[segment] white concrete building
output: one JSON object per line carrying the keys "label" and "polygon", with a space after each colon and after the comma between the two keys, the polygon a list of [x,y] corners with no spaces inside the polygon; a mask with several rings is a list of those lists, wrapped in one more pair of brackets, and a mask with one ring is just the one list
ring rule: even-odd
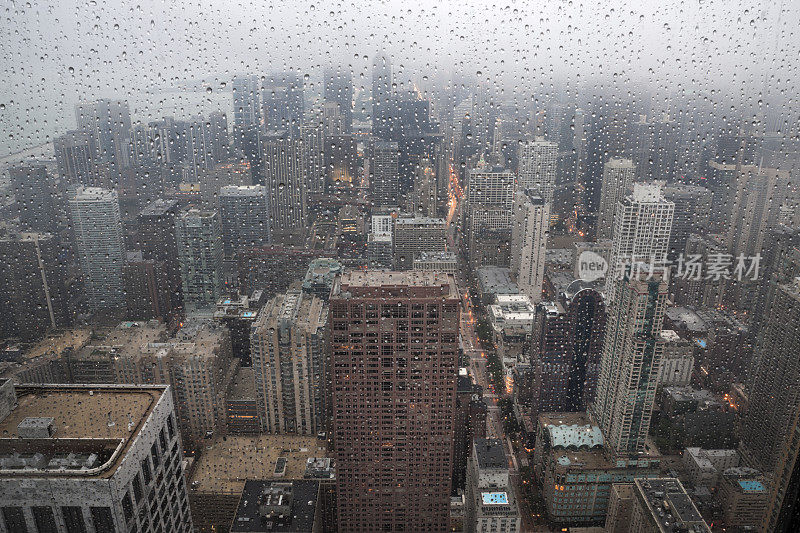
{"label": "white concrete building", "polygon": [[610,302],[616,301],[615,288],[621,278],[626,265],[641,262],[643,270],[652,267],[656,269],[663,265],[666,258],[674,213],[674,203],[667,201],[662,194],[661,183],[656,182],[651,184],[634,184],[633,192],[618,202],[614,217],[612,247],[606,280],[606,294]]}
{"label": "white concrete building", "polygon": [[611,239],[615,211],[618,203],[624,198],[631,193],[635,176],[635,166],[632,160],[614,158],[605,163],[601,186],[601,193],[599,209],[597,220],[597,240]]}
{"label": "white concrete building", "polygon": [[15,386],[5,380],[0,389],[11,389],[15,400],[13,410],[0,409],[0,484],[1,533],[27,531],[70,533],[79,532],[94,533],[145,531],[193,532],[183,465],[183,453],[169,386],[66,385]]}
{"label": "white concrete building", "polygon": [[546,203],[552,203],[555,189],[558,158],[558,143],[546,141],[543,137],[538,137],[534,140],[524,141],[519,144],[519,157],[518,188],[522,190],[530,189],[538,196],[543,197]]}
{"label": "white concrete building", "polygon": [[469,533],[517,533],[521,527],[521,519],[515,499],[514,491],[510,484],[508,463],[502,442],[497,439],[476,439],[473,444],[472,454],[468,460],[467,471],[465,531]]}
{"label": "white concrete building", "polygon": [[530,191],[520,191],[515,200],[513,211],[511,262],[511,272],[516,278],[517,284],[522,291],[529,296],[533,305],[541,301],[546,259],[546,247],[549,230],[549,219],[550,205]]}
{"label": "white concrete building", "polygon": [[125,260],[118,196],[116,191],[92,187],[78,188],[76,193],[69,201],[72,222],[76,243],[76,254],[79,260],[84,277],[85,291],[89,308],[95,310],[106,308],[125,307],[122,270]]}
{"label": "white concrete building", "polygon": [[660,386],[686,386],[690,385],[695,361],[693,353],[693,343],[686,339],[680,337],[677,332],[670,330],[662,330],[661,337],[664,342],[664,352],[662,362],[659,371],[659,376],[658,381]]}

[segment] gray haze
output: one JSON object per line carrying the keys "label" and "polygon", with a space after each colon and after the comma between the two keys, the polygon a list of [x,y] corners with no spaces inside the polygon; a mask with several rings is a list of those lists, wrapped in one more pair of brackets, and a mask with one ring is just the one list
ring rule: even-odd
{"label": "gray haze", "polygon": [[[449,81],[454,75],[487,81],[491,88],[506,97],[527,98],[532,94],[589,86],[597,79],[611,80],[615,90],[623,90],[632,81],[642,81],[662,92],[727,93],[731,105],[784,94],[783,100],[795,97],[799,48],[800,3],[791,1],[757,3],[737,0],[552,2],[522,2],[492,3],[479,1],[437,2],[411,1],[335,3],[294,1],[263,2],[177,1],[164,2],[119,0],[80,2],[7,3],[1,24],[3,88],[0,98],[0,156],[42,143],[74,126],[73,106],[77,101],[102,97],[128,98],[135,119],[146,120],[164,115],[188,115],[231,107],[225,86],[236,72],[261,73],[295,68],[308,75],[308,89],[317,92],[322,68],[334,63],[353,71],[357,86],[369,87],[372,56],[381,48],[391,55],[400,82]],[[212,88],[189,94],[175,90],[197,87],[200,80]],[[759,95],[766,86],[769,96]]]}

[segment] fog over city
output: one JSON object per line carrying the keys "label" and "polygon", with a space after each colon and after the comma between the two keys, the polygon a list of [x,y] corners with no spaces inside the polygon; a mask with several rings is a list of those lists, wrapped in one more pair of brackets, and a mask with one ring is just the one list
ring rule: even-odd
{"label": "fog over city", "polygon": [[[744,103],[756,111],[759,98],[775,106],[793,98],[798,72],[800,9],[796,2],[699,1],[499,2],[469,1],[464,2],[402,1],[353,3],[306,2],[135,1],[67,2],[12,2],[6,5],[0,25],[4,85],[0,113],[0,154],[6,154],[39,144],[73,126],[71,108],[77,101],[103,97],[141,99],[141,95],[205,85],[217,92],[228,90],[235,72],[300,71],[310,89],[321,90],[322,70],[331,64],[353,73],[356,86],[368,86],[372,58],[382,50],[392,58],[399,87],[444,85],[456,79],[483,81],[496,93],[525,102],[533,95],[580,89],[591,99],[594,84],[603,82],[610,91],[623,94],[640,82],[667,97],[674,92],[700,93],[724,106]],[[203,100],[190,97],[172,102],[188,115],[222,107],[212,92]],[[140,120],[156,119],[167,105],[154,96],[133,113]]]}

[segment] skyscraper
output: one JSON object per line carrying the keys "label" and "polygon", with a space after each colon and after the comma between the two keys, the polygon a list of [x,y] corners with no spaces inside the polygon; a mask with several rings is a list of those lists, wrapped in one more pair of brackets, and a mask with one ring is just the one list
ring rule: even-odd
{"label": "skyscraper", "polygon": [[410,210],[416,214],[427,217],[435,217],[438,213],[438,193],[436,176],[430,159],[425,159],[421,160],[417,168],[411,202],[410,203]]}
{"label": "skyscraper", "polygon": [[130,110],[127,102],[107,99],[101,99],[91,102],[80,103],[75,106],[77,129],[87,133],[94,139],[95,156],[102,161],[113,161],[117,152],[117,144],[129,136],[131,125]]}
{"label": "skyscraper", "polygon": [[605,163],[603,172],[600,202],[596,233],[598,240],[612,238],[614,215],[618,203],[626,197],[631,191],[635,177],[635,165],[630,159],[618,159],[614,158]]}
{"label": "skyscraper", "polygon": [[212,308],[222,293],[222,262],[223,256],[219,218],[216,212],[202,211],[192,208],[180,214],[176,219],[176,232],[177,254],[180,265],[184,303],[197,308]]}
{"label": "skyscraper", "polygon": [[518,188],[523,190],[530,189],[538,196],[542,197],[546,203],[552,203],[555,187],[558,162],[558,147],[556,143],[547,141],[540,137],[532,141],[522,141],[519,145],[519,157]]}
{"label": "skyscraper", "polygon": [[48,331],[66,326],[69,321],[67,306],[67,294],[65,286],[66,270],[60,259],[60,247],[53,235],[33,233],[16,234],[0,239],[0,313],[3,317],[0,334],[3,338],[17,336],[26,341],[39,340]]}
{"label": "skyscraper", "polygon": [[26,163],[9,168],[9,174],[14,194],[21,227],[28,231],[47,232],[56,233],[55,221],[56,212],[54,204],[55,190],[54,184],[48,175],[45,165],[40,163]]}
{"label": "skyscraper", "polygon": [[596,421],[602,431],[606,441],[617,454],[624,455],[634,455],[643,450],[649,429],[658,381],[658,373],[663,353],[663,341],[661,333],[667,296],[667,281],[664,273],[658,271],[653,273],[637,271],[639,264],[627,265],[618,287],[616,299],[609,302],[608,319],[596,396],[593,410]]}
{"label": "skyscraper", "polygon": [[116,191],[99,188],[79,188],[69,202],[78,258],[83,272],[85,291],[89,308],[94,311],[105,308],[124,307],[122,268],[125,260],[118,197]]}
{"label": "skyscraper", "polygon": [[183,301],[182,296],[181,275],[176,236],[176,220],[179,210],[177,201],[173,200],[157,199],[141,211],[138,217],[138,247],[142,252],[143,260],[151,260],[164,265],[170,297],[170,306],[172,310],[182,307]]}
{"label": "skyscraper", "polygon": [[764,533],[789,533],[800,529],[800,460],[800,408],[793,414],[793,420],[786,437],[780,448],[780,456],[775,472],[764,522],[760,531]]}
{"label": "skyscraper", "polygon": [[663,266],[668,249],[674,211],[674,204],[663,197],[660,184],[635,184],[632,193],[618,202],[614,217],[612,247],[606,279],[606,291],[607,301],[612,305],[617,299],[615,291],[626,265],[636,262],[641,262],[656,268]]}
{"label": "skyscraper", "polygon": [[786,170],[773,169],[746,165],[739,168],[735,183],[731,184],[731,218],[726,238],[726,243],[729,252],[735,256],[741,255],[752,256],[762,251],[763,243],[767,230],[777,225],[779,209],[786,200],[790,192],[790,173]]}
{"label": "skyscraper", "polygon": [[[38,385],[14,386],[11,380],[0,380],[0,431],[7,437],[0,452],[5,460],[14,460],[20,467],[0,470],[0,503],[6,531],[31,531],[59,533],[142,530],[152,527],[171,533],[192,531],[192,516],[189,508],[187,487],[184,479],[183,452],[170,386],[160,385]],[[143,504],[150,494],[154,502],[160,505]]]}
{"label": "skyscraper", "polygon": [[250,246],[263,246],[270,243],[270,225],[268,199],[266,187],[260,184],[252,186],[226,186],[221,188],[219,198],[222,239],[224,255],[228,258],[233,258],[240,248]]}
{"label": "skyscraper", "polygon": [[344,134],[348,134],[352,133],[353,110],[353,80],[350,72],[337,68],[333,68],[325,70],[325,75],[324,100],[331,102],[337,102],[342,119]]}
{"label": "skyscraper", "polygon": [[306,227],[307,193],[303,177],[303,148],[300,140],[269,136],[262,139],[261,147],[264,178],[263,183],[266,187],[269,200],[273,239],[278,240],[290,238],[294,235],[302,235]]}
{"label": "skyscraper", "polygon": [[94,139],[89,133],[81,131],[69,131],[62,135],[54,138],[53,144],[59,175],[70,184],[89,186],[95,184],[98,174],[96,164],[96,148]]}
{"label": "skyscraper", "polygon": [[326,388],[324,354],[325,334],[328,318],[328,311],[323,300],[295,289],[274,297],[260,312],[251,329],[251,355],[253,363],[257,405],[263,431],[273,433],[294,433],[308,435],[315,435],[326,427],[324,398]]}
{"label": "skyscraper", "polygon": [[373,202],[374,206],[395,207],[399,205],[398,191],[399,187],[398,144],[394,142],[379,142],[370,144],[369,173],[369,179],[373,194]]}
{"label": "skyscraper", "polygon": [[283,132],[290,137],[298,137],[303,122],[304,104],[303,83],[299,74],[291,72],[268,75],[262,79],[261,90],[261,102],[264,125],[267,132]]}
{"label": "skyscraper", "polygon": [[774,472],[781,449],[777,444],[787,438],[793,417],[800,403],[800,363],[796,355],[800,349],[800,333],[797,326],[800,322],[800,282],[796,278],[793,282],[777,285],[770,306],[770,316],[763,324],[753,360],[754,364],[748,379],[749,403],[742,425],[742,453],[745,459],[755,467],[766,472]]}
{"label": "skyscraper", "polygon": [[595,397],[606,325],[606,306],[596,284],[575,280],[553,302],[541,302],[538,306],[532,334],[531,351],[532,381],[532,419],[536,419],[542,412],[577,412],[587,410]]}
{"label": "skyscraper", "polygon": [[550,204],[531,190],[517,192],[513,213],[511,256],[511,269],[517,280],[517,284],[523,292],[529,296],[532,303],[537,304],[542,298],[542,287],[544,276],[545,256],[549,225]]}
{"label": "skyscraper", "polygon": [[337,499],[339,532],[378,531],[446,531],[449,523],[449,506],[454,430],[453,426],[458,355],[459,299],[454,276],[431,272],[350,271],[337,278],[331,294],[329,322],[332,376],[333,438],[337,461]]}
{"label": "skyscraper", "polygon": [[234,131],[244,131],[253,126],[260,126],[261,119],[259,78],[255,75],[246,74],[244,75],[236,75],[233,80],[232,86],[234,117]]}
{"label": "skyscraper", "polygon": [[674,216],[669,246],[672,258],[677,254],[685,252],[688,239],[690,234],[707,234],[710,224],[710,216],[712,208],[712,192],[704,187],[689,185],[675,184],[666,186],[663,190],[665,199],[675,204]]}
{"label": "skyscraper", "polygon": [[392,66],[389,57],[382,52],[375,56],[373,61],[372,80],[372,132],[379,138],[386,141],[390,140],[392,126],[390,118],[393,91],[392,80]]}
{"label": "skyscraper", "polygon": [[482,266],[477,263],[481,240],[481,234],[486,231],[507,230],[511,228],[515,189],[515,175],[501,168],[492,168],[482,165],[477,168],[470,170],[468,174],[465,208],[467,219],[467,227],[468,247],[471,261],[475,267]]}

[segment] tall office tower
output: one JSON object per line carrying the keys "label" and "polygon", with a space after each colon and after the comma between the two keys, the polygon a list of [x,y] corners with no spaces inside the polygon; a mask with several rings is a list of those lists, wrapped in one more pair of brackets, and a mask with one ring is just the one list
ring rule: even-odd
{"label": "tall office tower", "polygon": [[352,133],[353,112],[353,80],[350,72],[339,69],[334,69],[325,69],[324,92],[324,100],[331,102],[337,102],[343,121],[343,133],[348,134]]}
{"label": "tall office tower", "polygon": [[328,311],[323,300],[295,289],[274,297],[259,313],[251,329],[251,355],[253,363],[256,397],[262,430],[271,433],[293,433],[307,435],[315,435],[327,426],[324,401],[326,387],[324,354],[325,330],[328,319]]}
{"label": "tall office tower", "polygon": [[800,347],[800,332],[797,327],[800,322],[800,281],[796,278],[792,283],[779,284],[770,305],[770,316],[764,323],[757,343],[751,371],[748,380],[749,401],[742,425],[742,453],[748,463],[764,472],[774,472],[781,448],[774,443],[781,442],[786,438],[794,415],[800,403],[800,391],[797,386],[800,379],[800,363],[795,355]]}
{"label": "tall office tower", "polygon": [[96,164],[96,151],[95,142],[89,133],[81,131],[70,131],[53,139],[55,156],[60,177],[66,180],[69,184],[89,186],[95,183],[98,175]]}
{"label": "tall office tower", "polygon": [[146,124],[138,124],[133,127],[130,133],[131,157],[131,165],[169,164],[177,160],[177,152],[175,132],[175,121],[171,118],[165,118],[158,121],[152,121]]}
{"label": "tall office tower", "polygon": [[126,317],[130,320],[149,320],[155,318],[163,318],[165,321],[169,320],[172,309],[172,302],[168,277],[165,263],[151,259],[144,259],[141,251],[135,251],[126,253],[126,262],[123,268],[124,288],[126,299]]}
{"label": "tall office tower", "polygon": [[751,331],[756,339],[762,328],[772,316],[770,309],[772,300],[776,293],[780,284],[791,282],[796,276],[800,275],[800,229],[780,225],[766,232],[760,264],[759,286],[753,309],[759,310],[752,316]]}
{"label": "tall office tower", "polygon": [[613,305],[617,300],[615,291],[626,265],[636,262],[642,262],[656,269],[663,266],[668,249],[674,211],[674,204],[663,197],[660,184],[634,184],[633,192],[618,202],[614,217],[612,247],[606,279],[606,301]]}
{"label": "tall office tower", "polygon": [[183,298],[185,303],[196,308],[210,308],[215,305],[223,290],[222,264],[223,256],[219,218],[216,212],[202,211],[192,208],[177,216],[175,232],[177,247],[177,256],[179,261],[181,272]]}
{"label": "tall office tower", "polygon": [[531,418],[535,420],[539,414],[546,412],[585,412],[594,401],[606,327],[606,308],[598,284],[575,280],[553,301],[540,303],[537,308],[531,339],[531,365],[532,369],[531,398]]}
{"label": "tall office tower", "polygon": [[329,323],[331,357],[332,427],[334,446],[336,450],[338,527],[340,532],[382,531],[446,531],[448,527],[454,430],[453,426],[458,355],[459,299],[454,276],[442,273],[424,272],[350,271],[337,278],[331,293]]}
{"label": "tall office tower", "polygon": [[438,213],[439,200],[436,176],[430,159],[425,158],[421,160],[417,168],[413,191],[411,200],[410,211],[417,215],[428,217],[436,217]]}
{"label": "tall office tower", "polygon": [[0,240],[0,312],[3,317],[0,334],[4,338],[16,336],[25,341],[39,340],[49,331],[66,326],[69,322],[67,306],[68,295],[65,287],[66,267],[61,262],[59,257],[61,249],[56,239],[51,234],[22,233],[12,234]]}
{"label": "tall office tower", "polygon": [[54,206],[55,188],[48,175],[45,165],[40,163],[26,163],[9,168],[9,173],[11,184],[14,194],[21,227],[27,231],[48,232],[54,233],[56,229],[56,211]]}
{"label": "tall office tower", "polygon": [[260,84],[258,76],[247,74],[235,76],[232,83],[232,87],[234,118],[234,134],[236,139],[240,138],[240,133],[252,127],[261,125],[261,110],[259,102],[260,94]]}
{"label": "tall office tower", "polygon": [[400,198],[398,196],[399,189],[398,144],[394,142],[387,142],[377,141],[371,143],[369,147],[369,180],[373,198],[373,206],[394,207],[399,205]]}
{"label": "tall office tower", "polygon": [[735,256],[743,255],[752,256],[762,251],[764,237],[767,230],[777,225],[779,218],[779,210],[789,195],[789,171],[751,166],[741,166],[732,189],[731,218],[727,233],[726,242],[729,252]]}
{"label": "tall office tower", "polygon": [[669,245],[672,256],[685,252],[689,235],[694,234],[702,235],[708,233],[710,222],[712,195],[711,191],[703,187],[690,185],[676,184],[664,187],[663,193],[666,200],[673,202],[675,206],[672,229]]}
{"label": "tall office tower", "polygon": [[606,523],[606,531],[613,531],[626,527],[629,533],[657,533],[676,531],[682,531],[694,533],[710,533],[711,529],[705,521],[684,487],[677,478],[655,478],[651,479],[635,478],[632,487],[632,493],[629,523]]}
{"label": "tall office tower", "polygon": [[550,204],[530,190],[517,192],[513,213],[511,255],[511,271],[516,277],[517,284],[522,291],[530,297],[532,303],[541,302],[547,240],[549,232],[549,224]]}
{"label": "tall office tower", "polygon": [[301,126],[303,122],[304,104],[303,83],[299,74],[289,72],[267,75],[261,81],[261,102],[264,125],[267,132],[283,132],[290,137],[295,137],[299,135]]}
{"label": "tall office tower", "polygon": [[639,272],[636,264],[627,266],[618,285],[617,299],[609,302],[606,332],[595,401],[593,408],[595,418],[607,442],[615,452],[621,455],[635,455],[644,449],[652,414],[664,344],[661,333],[667,296],[667,280],[663,272]]}
{"label": "tall office tower", "polygon": [[181,273],[176,236],[176,221],[179,211],[177,200],[156,199],[141,211],[138,217],[137,224],[138,237],[137,246],[142,252],[143,259],[163,263],[165,269],[172,310],[177,310],[183,306]]}
{"label": "tall office tower", "polygon": [[500,168],[490,168],[486,166],[480,166],[469,171],[468,176],[466,195],[466,210],[470,261],[477,267],[482,265],[475,263],[480,245],[481,232],[507,229],[511,228],[515,189],[515,175]]}
{"label": "tall office tower", "polygon": [[375,136],[386,141],[390,140],[392,125],[390,120],[393,106],[392,65],[388,56],[382,52],[373,59],[372,80],[372,131]]}
{"label": "tall office tower", "polygon": [[[32,531],[60,533],[145,530],[151,527],[171,533],[194,531],[183,469],[183,453],[170,387],[162,385],[134,386],[31,385],[15,387],[10,380],[0,380],[0,427],[5,438],[0,452],[3,462],[19,466],[0,471],[0,503],[6,532]],[[145,503],[148,494],[155,494],[153,504]]]}
{"label": "tall office tower", "polygon": [[635,175],[635,165],[631,159],[610,159],[604,166],[602,181],[600,202],[596,233],[597,240],[608,239],[612,237],[615,210],[619,202],[629,195],[633,186]]}
{"label": "tall office tower", "polygon": [[469,533],[483,532],[516,533],[521,529],[521,518],[509,477],[509,465],[502,440],[496,439],[482,439],[475,439],[468,465],[465,507],[466,505],[465,531]]}
{"label": "tall office tower", "polygon": [[303,151],[305,186],[308,194],[324,193],[326,189],[325,142],[326,137],[323,126],[319,124],[306,124],[302,126],[301,136]]}
{"label": "tall office tower", "polygon": [[206,117],[193,117],[190,122],[182,123],[179,127],[182,158],[183,163],[188,166],[192,173],[196,174],[200,169],[211,169],[227,160],[229,144],[227,128],[227,116],[221,112],[215,112]]}
{"label": "tall office tower", "polygon": [[303,235],[307,222],[307,193],[304,183],[303,158],[303,147],[299,140],[276,137],[265,137],[262,141],[262,160],[265,185],[270,202],[270,213],[272,225],[272,239],[280,242],[295,235]]}
{"label": "tall office tower", "polygon": [[558,158],[558,145],[553,142],[546,141],[541,136],[532,141],[522,141],[519,145],[519,155],[518,188],[525,190],[530,188],[537,195],[543,197],[546,203],[552,203],[555,189]]}
{"label": "tall office tower", "polygon": [[324,134],[327,137],[344,135],[344,120],[338,103],[334,101],[324,101],[319,111],[319,118],[318,122],[322,125]]}
{"label": "tall office tower", "polygon": [[116,191],[98,188],[79,188],[74,196],[69,199],[71,216],[76,243],[76,252],[83,272],[85,292],[89,308],[94,311],[104,308],[108,309],[122,307],[124,303],[122,268],[125,260],[118,197]]}
{"label": "tall office tower", "polygon": [[414,262],[422,252],[438,252],[445,251],[447,246],[447,225],[445,219],[410,216],[403,215],[397,218],[394,223],[393,243],[394,247],[394,269],[399,270],[411,270]]}
{"label": "tall office tower", "polygon": [[103,161],[113,161],[117,152],[116,145],[119,141],[128,137],[131,127],[130,109],[127,102],[105,99],[101,99],[93,102],[81,103],[75,106],[77,129],[89,133],[94,139],[97,158]]}
{"label": "tall office tower", "polygon": [[800,459],[800,416],[800,409],[797,409],[793,416],[793,421],[785,439],[781,446],[780,455],[774,475],[764,522],[760,531],[764,533],[789,533],[800,529]]}
{"label": "tall office tower", "polygon": [[226,186],[220,189],[219,200],[223,251],[226,258],[233,258],[241,247],[265,246],[270,243],[270,227],[268,198],[266,186],[261,185],[250,186]]}

